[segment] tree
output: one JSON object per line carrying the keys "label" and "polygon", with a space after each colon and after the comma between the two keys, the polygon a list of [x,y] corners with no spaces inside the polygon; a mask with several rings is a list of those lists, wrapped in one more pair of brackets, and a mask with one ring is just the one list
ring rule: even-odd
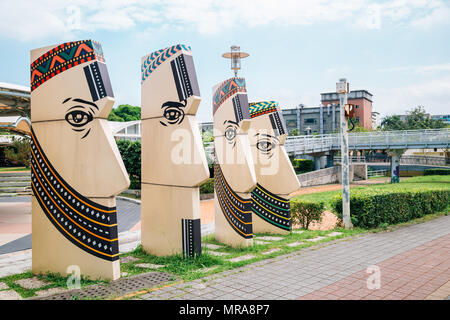
{"label": "tree", "polygon": [[[367,129],[359,124],[360,123],[355,123],[354,126],[353,130],[350,132],[368,132],[372,130]],[[349,124],[349,129],[351,126],[351,124]]]}
{"label": "tree", "polygon": [[289,136],[296,136],[300,135],[298,128],[296,128],[292,129],[289,133]]}
{"label": "tree", "polygon": [[30,166],[31,156],[30,147],[31,149],[31,144],[30,139],[26,138],[16,140],[15,141],[13,137],[13,143],[10,147],[6,147],[4,152],[5,158],[18,164],[23,165],[28,168]]}
{"label": "tree", "polygon": [[431,128],[432,124],[432,119],[430,119],[423,106],[419,106],[407,112],[407,115],[406,126],[408,130],[421,129],[427,129]]}
{"label": "tree", "polygon": [[405,126],[401,119],[398,115],[391,115],[393,116],[388,116],[384,117],[381,123],[381,125],[382,129],[386,131],[393,130],[404,130],[405,128]]}
{"label": "tree", "polygon": [[137,106],[133,106],[126,104],[122,104],[124,105],[119,105],[116,109],[112,109],[108,117],[109,122],[110,121],[122,121],[120,122],[131,121],[140,120],[141,118],[141,108]]}
{"label": "tree", "polygon": [[398,115],[389,116],[385,117],[381,123],[383,130],[407,130],[430,129],[435,129],[444,128],[447,126],[442,119],[432,119],[426,112],[424,106],[418,106],[415,108],[408,111],[407,112],[406,122],[402,121]]}
{"label": "tree", "polygon": [[140,189],[141,175],[141,142],[139,141],[119,140],[116,142],[120,153],[126,169],[129,175],[131,183],[130,186],[131,189]]}

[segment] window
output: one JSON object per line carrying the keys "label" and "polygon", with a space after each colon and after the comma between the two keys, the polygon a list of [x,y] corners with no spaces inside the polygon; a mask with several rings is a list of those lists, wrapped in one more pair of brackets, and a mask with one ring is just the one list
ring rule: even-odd
{"label": "window", "polygon": [[317,120],[314,118],[308,118],[306,119],[305,119],[304,123],[307,124],[316,124]]}

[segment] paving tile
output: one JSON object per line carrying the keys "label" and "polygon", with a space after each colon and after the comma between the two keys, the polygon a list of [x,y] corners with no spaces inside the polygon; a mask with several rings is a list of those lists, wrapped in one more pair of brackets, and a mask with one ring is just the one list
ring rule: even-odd
{"label": "paving tile", "polygon": [[0,282],[0,290],[4,290],[9,288],[7,284],[3,282]]}
{"label": "paving tile", "polygon": [[263,255],[268,255],[272,253],[277,252],[281,250],[280,248],[275,248],[262,252]]}
{"label": "paving tile", "polygon": [[38,279],[37,277],[33,277],[31,278],[23,279],[15,281],[15,283],[27,289],[35,289],[40,288],[44,286],[49,284],[49,283]]}
{"label": "paving tile", "polygon": [[225,252],[209,251],[208,254],[215,256],[223,256],[228,255],[230,254]]}
{"label": "paving tile", "polygon": [[304,242],[298,241],[297,242],[293,242],[293,243],[286,244],[286,246],[293,247],[298,246],[304,244]]}
{"label": "paving tile", "polygon": [[255,256],[250,254],[246,255],[245,255],[237,257],[230,259],[227,260],[230,262],[238,262],[246,260],[251,260],[249,259],[255,258]]}
{"label": "paving tile", "polygon": [[125,257],[121,257],[120,259],[120,263],[126,263],[133,262],[139,260],[139,259],[132,256],[127,256]]}
{"label": "paving tile", "polygon": [[271,243],[267,241],[254,240],[254,244],[261,245],[265,245]]}
{"label": "paving tile", "polygon": [[326,238],[322,236],[319,236],[314,238],[309,239],[305,239],[305,241],[314,242],[320,241],[321,240]]}
{"label": "paving tile", "polygon": [[334,236],[337,236],[342,234],[342,232],[332,232],[326,235],[332,237]]}
{"label": "paving tile", "polygon": [[142,268],[153,269],[157,269],[165,267],[165,265],[152,264],[148,263],[142,263],[138,264],[135,264],[134,266]]}
{"label": "paving tile", "polygon": [[5,291],[0,291],[0,300],[21,300],[23,299],[16,291],[12,290],[7,290]]}
{"label": "paving tile", "polygon": [[62,288],[51,288],[49,289],[45,290],[41,290],[34,292],[39,296],[47,296],[60,293],[67,291],[66,289]]}
{"label": "paving tile", "polygon": [[300,234],[304,233],[305,230],[293,230],[292,233],[296,234]]}
{"label": "paving tile", "polygon": [[255,237],[255,240],[270,241],[279,241],[284,239],[284,237],[270,236],[258,236],[260,237]]}
{"label": "paving tile", "polygon": [[215,245],[217,244],[202,243],[202,247],[209,248],[207,249],[214,250],[223,249],[224,247],[225,246]]}

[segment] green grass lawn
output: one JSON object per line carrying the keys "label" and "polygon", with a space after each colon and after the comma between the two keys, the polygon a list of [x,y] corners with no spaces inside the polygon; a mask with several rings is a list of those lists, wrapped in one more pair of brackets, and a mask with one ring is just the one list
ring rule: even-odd
{"label": "green grass lawn", "polygon": [[2,167],[1,169],[0,167],[0,172],[13,171],[30,171],[30,168],[20,167]]}
{"label": "green grass lawn", "polygon": [[[403,180],[399,183],[395,184],[388,183],[384,183],[360,186],[355,186],[351,187],[351,190],[359,190],[363,189],[368,190],[402,190],[413,191],[425,189],[435,189],[450,188],[450,176],[419,176],[417,177],[413,177]],[[294,199],[305,201],[318,202],[324,202],[327,209],[331,210],[331,202],[335,196],[341,194],[342,190],[338,190],[334,191],[330,191],[308,194],[296,196]]]}

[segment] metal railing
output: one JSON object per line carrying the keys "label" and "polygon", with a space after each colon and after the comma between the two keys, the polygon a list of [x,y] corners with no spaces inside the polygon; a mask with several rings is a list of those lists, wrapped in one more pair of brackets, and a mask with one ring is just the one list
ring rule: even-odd
{"label": "metal railing", "polygon": [[387,170],[378,170],[374,171],[368,171],[367,174],[368,178],[375,177],[383,177],[387,176]]}
{"label": "metal railing", "polygon": [[[450,129],[444,129],[409,130],[399,131],[383,131],[365,132],[349,133],[349,149],[385,149],[422,148],[448,148],[450,144]],[[297,154],[307,154],[332,150],[340,150],[340,134],[327,134],[325,135],[299,136],[290,136],[286,138],[285,147],[287,152]]]}
{"label": "metal railing", "polygon": [[[450,165],[450,159],[444,157],[430,156],[419,156],[403,155],[400,159],[400,164],[406,164],[429,165],[437,165],[441,166]],[[353,156],[348,158],[351,163],[370,163],[377,162],[390,163],[390,157],[386,155],[386,157],[378,159],[383,161],[374,161],[370,154],[369,156]],[[333,160],[334,164],[337,164],[341,162],[341,156],[336,156]]]}
{"label": "metal railing", "polygon": [[11,144],[15,141],[20,140],[25,138],[19,135],[0,135],[0,145],[7,145]]}

